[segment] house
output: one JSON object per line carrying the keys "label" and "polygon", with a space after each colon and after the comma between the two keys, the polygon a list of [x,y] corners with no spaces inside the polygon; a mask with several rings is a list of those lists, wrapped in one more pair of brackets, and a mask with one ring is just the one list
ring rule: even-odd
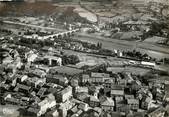
{"label": "house", "polygon": [[46,77],[46,72],[42,70],[38,69],[33,69],[35,70],[30,70],[28,75],[31,77],[34,76],[36,76],[40,78]]}
{"label": "house", "polygon": [[139,109],[139,100],[135,99],[127,99],[127,105],[131,108],[129,109],[135,110]]}
{"label": "house", "polygon": [[84,112],[81,110],[77,110],[79,111],[75,114],[79,116],[78,117]]}
{"label": "house", "polygon": [[131,84],[130,90],[133,91],[138,91],[142,86],[140,82],[141,81],[134,80],[136,81],[132,81]]}
{"label": "house", "polygon": [[25,54],[25,58],[26,58],[28,63],[31,63],[35,61],[38,56],[37,54],[36,54],[32,51],[29,52]]}
{"label": "house", "polygon": [[28,76],[26,75],[21,75],[17,74],[16,77],[18,78],[18,82],[23,82],[28,79]]}
{"label": "house", "polygon": [[146,113],[144,112],[134,112],[130,111],[126,116],[127,117],[145,117]]}
{"label": "house", "polygon": [[118,112],[129,113],[130,109],[130,107],[123,101],[116,103],[116,104],[115,108],[116,106],[115,110]]}
{"label": "house", "polygon": [[5,101],[7,102],[5,103],[16,105],[20,105],[20,100],[16,98],[12,97],[8,98],[8,96]]}
{"label": "house", "polygon": [[124,77],[127,81],[127,83],[131,83],[133,80],[134,82],[134,80],[131,73],[129,72],[124,72],[123,75]]}
{"label": "house", "polygon": [[115,79],[112,78],[112,79],[105,80],[104,85],[104,92],[106,93],[110,91],[111,91],[112,86],[115,85]]}
{"label": "house", "polygon": [[55,98],[53,94],[48,94],[46,98],[37,104],[39,109],[40,109],[40,113],[43,114],[45,114],[48,108],[49,109],[53,107],[56,106],[56,102]]}
{"label": "house", "polygon": [[59,117],[66,117],[67,115],[67,110],[64,108],[60,108],[58,109],[59,115]]}
{"label": "house", "polygon": [[89,94],[93,96],[98,97],[98,92],[99,94],[100,87],[97,87],[93,85],[88,87],[89,93]]}
{"label": "house", "polygon": [[46,78],[42,78],[34,77],[30,78],[30,77],[23,82],[26,83],[28,85],[36,88],[40,85],[44,85],[46,82]]}
{"label": "house", "polygon": [[46,55],[46,56],[43,57],[44,61],[47,61],[46,63],[48,64],[46,65],[53,66],[62,66],[62,58],[59,57]]}
{"label": "house", "polygon": [[108,74],[102,73],[98,73],[92,72],[90,76],[86,74],[83,74],[82,77],[82,83],[87,83],[85,82],[94,83],[103,83],[106,79],[110,79],[110,75]]}
{"label": "house", "polygon": [[166,91],[165,94],[165,98],[164,99],[169,102],[169,85],[166,85],[165,90]]}
{"label": "house", "polygon": [[31,107],[30,106],[27,110],[27,111],[26,115],[30,115],[32,117],[39,117],[43,114],[40,112],[40,109]]}
{"label": "house", "polygon": [[142,100],[141,104],[141,108],[147,110],[149,110],[151,108],[152,100],[150,97],[144,97]]}
{"label": "house", "polygon": [[114,98],[115,103],[117,103],[125,100],[124,99],[122,96],[117,96],[115,97]]}
{"label": "house", "polygon": [[38,91],[37,96],[39,96],[40,98],[45,95],[43,94],[45,93],[47,89],[42,87],[42,88]]}
{"label": "house", "polygon": [[127,80],[125,79],[117,79],[117,83],[118,85],[122,85],[126,86],[127,82]]}
{"label": "house", "polygon": [[17,90],[24,93],[29,93],[30,92],[32,88],[29,86],[28,86],[21,84],[17,83],[17,86],[15,88],[19,89]]}
{"label": "house", "polygon": [[111,97],[118,97],[116,96],[120,97],[123,97],[124,95],[124,88],[120,86],[112,86],[111,89],[110,93]]}
{"label": "house", "polygon": [[38,69],[39,69],[47,73],[49,72],[50,68],[48,66],[42,65],[38,65],[34,66]]}
{"label": "house", "polygon": [[73,99],[69,99],[71,100],[68,100],[62,103],[60,103],[60,108],[59,106],[60,110],[62,107],[62,109],[67,111],[71,109],[71,108],[75,106],[75,102],[74,104]]}
{"label": "house", "polygon": [[148,117],[166,117],[164,116],[165,112],[165,109],[163,107],[159,107],[157,108],[153,111],[148,113],[148,115],[147,113]]}
{"label": "house", "polygon": [[67,87],[61,91],[56,94],[56,98],[58,102],[64,102],[69,100],[72,96],[72,88],[73,87],[69,86]]}
{"label": "house", "polygon": [[103,83],[105,80],[110,78],[110,75],[105,73],[98,73],[92,72],[91,75],[90,81],[88,82],[97,83]]}
{"label": "house", "polygon": [[76,93],[75,95],[77,99],[84,102],[88,102],[88,97],[89,97],[88,93]]}
{"label": "house", "polygon": [[115,112],[111,112],[110,115],[112,117],[123,117],[123,113]]}
{"label": "house", "polygon": [[1,82],[0,85],[0,90],[3,90],[1,89],[5,90],[9,90],[11,86],[7,84]]}
{"label": "house", "polygon": [[89,99],[89,105],[92,107],[97,107],[101,104],[100,103],[99,99],[95,96],[90,96]]}
{"label": "house", "polygon": [[95,107],[93,110],[100,116],[102,111],[103,110],[99,107]]}
{"label": "house", "polygon": [[17,83],[17,77],[15,75],[12,77],[7,77],[6,82],[7,84],[11,83],[11,86],[15,87]]}
{"label": "house", "polygon": [[75,90],[76,93],[88,93],[89,91],[88,92],[88,87],[76,87]]}
{"label": "house", "polygon": [[5,100],[8,98],[11,98],[12,97],[11,93],[7,93],[9,92],[5,93],[4,93],[2,97],[4,101]]}
{"label": "house", "polygon": [[76,105],[69,110],[69,114],[72,115],[76,113],[77,113],[78,109],[77,105]]}
{"label": "house", "polygon": [[58,84],[63,86],[67,86],[68,82],[69,82],[67,78],[68,77],[66,77],[62,75],[49,75],[51,74],[47,75],[47,77],[46,82],[49,83],[53,83]]}
{"label": "house", "polygon": [[57,109],[53,109],[55,110],[52,110],[46,113],[45,116],[48,117],[59,117],[59,113]]}
{"label": "house", "polygon": [[82,83],[84,83],[85,85],[85,83],[90,81],[90,76],[86,74],[83,74],[82,77]]}
{"label": "house", "polygon": [[79,86],[78,83],[78,79],[71,79],[71,81],[70,82],[72,87],[78,87]]}
{"label": "house", "polygon": [[84,111],[87,111],[89,108],[88,104],[83,102],[80,102],[78,106],[78,109],[80,109]]}
{"label": "house", "polygon": [[129,95],[125,94],[124,97],[126,100],[129,99],[134,99],[134,95]]}
{"label": "house", "polygon": [[10,56],[5,57],[2,61],[2,64],[6,64],[4,65],[9,64],[13,62],[13,58]]}
{"label": "house", "polygon": [[107,98],[106,100],[101,103],[101,106],[102,110],[107,111],[114,111],[115,104],[113,100],[111,98]]}

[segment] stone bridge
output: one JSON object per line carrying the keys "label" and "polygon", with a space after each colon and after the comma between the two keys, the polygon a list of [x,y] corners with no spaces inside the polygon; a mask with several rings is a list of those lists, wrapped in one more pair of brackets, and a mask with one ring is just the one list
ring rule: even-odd
{"label": "stone bridge", "polygon": [[53,38],[51,39],[57,38],[61,38],[68,37],[74,34],[74,33],[79,31],[79,29],[76,29],[68,31],[55,34],[44,36],[43,35],[43,39],[44,39]]}

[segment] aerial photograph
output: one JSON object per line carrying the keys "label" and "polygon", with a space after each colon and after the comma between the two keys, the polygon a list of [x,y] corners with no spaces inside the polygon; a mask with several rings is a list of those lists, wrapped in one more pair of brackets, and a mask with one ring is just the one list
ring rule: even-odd
{"label": "aerial photograph", "polygon": [[169,0],[0,0],[0,117],[169,117]]}

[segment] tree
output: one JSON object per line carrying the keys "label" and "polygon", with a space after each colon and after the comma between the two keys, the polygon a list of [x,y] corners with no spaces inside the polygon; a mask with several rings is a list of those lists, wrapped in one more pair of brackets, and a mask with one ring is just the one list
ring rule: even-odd
{"label": "tree", "polygon": [[80,60],[78,56],[74,55],[70,55],[69,58],[70,56],[70,64],[76,64],[80,62]]}
{"label": "tree", "polygon": [[67,56],[69,55],[64,55],[62,58],[62,63],[63,65],[72,64],[74,65],[80,62],[80,60],[78,56],[74,55],[71,55]]}

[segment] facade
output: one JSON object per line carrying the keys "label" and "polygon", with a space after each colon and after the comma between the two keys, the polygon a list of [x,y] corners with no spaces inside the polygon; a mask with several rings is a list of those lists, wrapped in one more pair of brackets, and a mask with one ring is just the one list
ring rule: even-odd
{"label": "facade", "polygon": [[127,103],[130,108],[130,109],[134,110],[138,110],[139,108],[139,100],[135,99],[127,99]]}
{"label": "facade", "polygon": [[46,113],[47,109],[49,109],[55,106],[56,106],[56,102],[55,98],[53,94],[49,94],[45,99],[38,103],[38,108],[40,109],[39,113],[41,113],[41,115]]}
{"label": "facade", "polygon": [[60,57],[52,56],[47,56],[47,55],[43,57],[43,59],[49,61],[47,62],[49,66],[62,66],[62,59]]}
{"label": "facade", "polygon": [[72,88],[73,87],[69,86],[68,87],[64,89],[56,94],[56,100],[60,102],[64,102],[68,100],[72,97]]}
{"label": "facade", "polygon": [[123,97],[124,95],[124,88],[117,86],[115,86],[111,88],[111,92],[110,93],[111,97],[118,97],[116,96]]}
{"label": "facade", "polygon": [[90,96],[89,99],[89,105],[92,107],[97,107],[101,104],[100,103],[99,99],[95,96]]}
{"label": "facade", "polygon": [[53,83],[58,84],[64,86],[66,86],[68,84],[68,80],[67,77],[60,75],[48,75],[46,81],[48,83]]}
{"label": "facade", "polygon": [[141,105],[142,108],[147,110],[151,107],[152,99],[150,97],[147,97],[143,98]]}
{"label": "facade", "polygon": [[113,100],[111,98],[107,98],[106,100],[101,103],[101,106],[102,110],[107,111],[114,111],[115,104]]}

